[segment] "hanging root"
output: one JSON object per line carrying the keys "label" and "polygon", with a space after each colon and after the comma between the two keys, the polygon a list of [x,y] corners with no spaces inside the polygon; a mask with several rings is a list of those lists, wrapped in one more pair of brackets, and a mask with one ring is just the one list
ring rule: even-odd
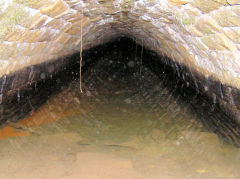
{"label": "hanging root", "polygon": [[81,40],[81,42],[80,46],[81,44],[80,49],[80,69],[79,74],[80,72],[80,77],[79,82],[80,80],[80,86],[79,86],[81,94],[82,92],[83,94],[82,87],[82,51],[83,47],[82,49],[83,45],[83,41],[82,34],[83,29],[82,31],[83,25],[83,10],[82,8],[82,12],[81,25],[81,38],[80,36]]}
{"label": "hanging root", "polygon": [[142,65],[143,51],[143,41],[142,39],[142,44],[141,53],[141,57],[140,61],[141,59],[140,64],[140,78],[142,75]]}

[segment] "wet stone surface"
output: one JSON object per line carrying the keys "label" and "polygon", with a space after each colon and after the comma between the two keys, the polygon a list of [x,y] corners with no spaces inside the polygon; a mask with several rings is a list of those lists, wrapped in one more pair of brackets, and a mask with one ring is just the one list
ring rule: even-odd
{"label": "wet stone surface", "polygon": [[[15,122],[24,117],[31,111],[35,111],[40,106],[47,101],[48,97],[57,92],[58,88],[62,86],[62,81],[66,81],[72,78],[68,75],[63,75],[63,70],[66,74],[71,73],[66,70],[70,67],[63,58],[56,61],[48,62],[42,64],[29,67],[19,71],[11,75],[4,75],[0,80],[0,113],[0,124],[4,124],[7,120],[10,121],[15,121]],[[75,54],[70,58],[69,56],[69,61],[71,64],[76,57]]]}

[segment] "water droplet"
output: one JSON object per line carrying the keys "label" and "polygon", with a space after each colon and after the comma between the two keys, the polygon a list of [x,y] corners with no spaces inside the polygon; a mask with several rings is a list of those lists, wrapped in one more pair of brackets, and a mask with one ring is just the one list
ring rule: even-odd
{"label": "water droplet", "polygon": [[134,61],[129,61],[127,65],[129,66],[127,67],[133,68],[135,65]]}
{"label": "water droplet", "polygon": [[3,98],[3,94],[0,94],[0,104],[2,104]]}
{"label": "water droplet", "polygon": [[216,104],[216,94],[213,93],[213,104]]}
{"label": "water droplet", "polygon": [[54,72],[54,68],[55,69],[53,64],[52,64],[48,66],[47,65],[47,69],[49,73],[50,73]]}
{"label": "water droplet", "polygon": [[19,104],[20,101],[20,91],[18,87],[17,94],[17,98]]}
{"label": "water droplet", "polygon": [[86,94],[88,97],[92,95],[90,91],[87,91]]}
{"label": "water droplet", "polygon": [[45,73],[41,73],[40,76],[41,79],[45,79],[46,76]]}
{"label": "water droplet", "polygon": [[204,86],[204,89],[206,93],[208,90],[208,86]]}

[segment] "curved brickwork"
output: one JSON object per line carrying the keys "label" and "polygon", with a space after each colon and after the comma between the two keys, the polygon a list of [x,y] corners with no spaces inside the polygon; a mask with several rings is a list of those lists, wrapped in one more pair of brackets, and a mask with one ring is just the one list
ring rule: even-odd
{"label": "curved brickwork", "polygon": [[[31,65],[58,58],[79,51],[81,44],[81,38],[83,41],[83,49],[87,49],[107,41],[122,34],[128,35],[133,38],[139,43],[158,53],[169,57],[179,64],[187,67],[190,71],[185,75],[193,77],[191,79],[201,80],[202,89],[206,91],[211,91],[211,95],[213,99],[217,97],[223,101],[224,106],[233,105],[238,110],[238,96],[240,96],[237,89],[240,89],[240,0],[6,0],[0,2],[0,77]],[[223,86],[217,87],[209,83],[206,79],[211,79],[210,81],[219,81]]]}

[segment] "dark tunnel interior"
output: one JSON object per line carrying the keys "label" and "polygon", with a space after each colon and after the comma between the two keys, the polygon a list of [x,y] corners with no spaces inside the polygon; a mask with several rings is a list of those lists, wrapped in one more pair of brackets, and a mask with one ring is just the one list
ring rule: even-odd
{"label": "dark tunnel interior", "polygon": [[[29,84],[20,89],[8,98],[0,105],[1,125],[4,126],[9,123],[14,123],[28,116],[33,112],[38,110],[41,105],[45,104],[50,97],[57,94],[68,87],[69,83],[75,83],[74,87],[79,96],[86,95],[86,87],[91,88],[92,83],[97,83],[106,89],[116,92],[117,90],[111,87],[112,82],[120,85],[115,88],[124,89],[133,85],[138,84],[137,91],[147,91],[141,94],[144,96],[143,102],[145,99],[147,103],[151,103],[151,109],[154,113],[155,108],[162,105],[174,115],[184,116],[186,112],[191,113],[195,121],[200,123],[204,126],[204,130],[215,133],[220,138],[222,142],[230,143],[237,147],[240,147],[240,130],[239,126],[229,115],[222,111],[216,100],[209,99],[206,95],[202,93],[192,85],[192,81],[186,77],[184,81],[179,75],[182,76],[183,72],[174,70],[171,60],[166,57],[160,56],[136,43],[133,39],[123,36],[103,45],[95,47],[83,52],[82,71],[83,94],[80,93],[79,86],[79,52],[68,57],[69,62],[63,70],[56,72],[48,78],[40,77],[41,79],[35,83]],[[96,78],[101,77],[108,80],[109,83],[94,80],[91,78],[94,73]],[[169,98],[174,99],[176,104],[168,103]],[[161,93],[161,99],[155,98]],[[150,78],[153,74],[154,79]]]}

